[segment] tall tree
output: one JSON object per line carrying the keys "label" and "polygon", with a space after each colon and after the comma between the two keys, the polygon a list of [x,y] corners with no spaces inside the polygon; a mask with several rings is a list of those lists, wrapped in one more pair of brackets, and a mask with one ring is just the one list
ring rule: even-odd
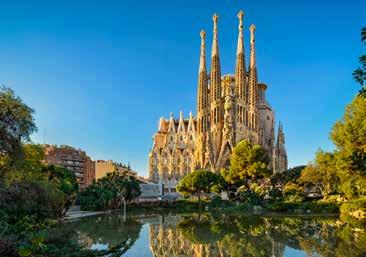
{"label": "tall tree", "polygon": [[334,154],[322,151],[317,151],[316,156],[315,163],[309,165],[303,170],[302,170],[300,178],[298,180],[299,182],[308,186],[314,187],[321,192],[323,196],[327,197],[332,193],[336,193],[338,183],[338,179],[336,167],[336,158]]}
{"label": "tall tree", "polygon": [[140,186],[137,180],[132,177],[127,177],[115,172],[109,173],[104,177],[100,179],[96,182],[89,186],[83,191],[78,196],[82,210],[95,210],[116,209],[121,207],[123,203],[123,199],[129,202],[141,194]]}
{"label": "tall tree", "polygon": [[366,195],[366,117],[366,98],[357,96],[346,108],[343,118],[339,121],[337,121],[332,130],[330,135],[332,140],[336,146],[337,149],[335,153],[338,162],[336,162],[338,173],[342,183],[341,188],[348,198],[351,198],[355,196]]}
{"label": "tall tree", "polygon": [[[359,58],[360,65],[353,73],[354,80],[361,85],[361,89],[359,93],[361,96],[366,97],[366,83],[365,85],[366,79],[366,55],[361,55]],[[366,44],[366,27],[363,27],[361,30],[361,41]]]}
{"label": "tall tree", "polygon": [[222,186],[223,180],[221,176],[212,172],[203,170],[197,170],[185,176],[179,183],[177,187],[177,191],[185,195],[193,195],[193,194],[197,195],[199,201],[200,201],[202,193],[209,193],[215,191],[220,191]]}
{"label": "tall tree", "polygon": [[20,151],[22,142],[30,141],[30,135],[37,130],[34,120],[33,115],[34,111],[24,103],[19,97],[15,96],[14,92],[10,89],[3,86],[0,89],[0,172],[4,170],[6,161],[6,157],[13,156]]}
{"label": "tall tree", "polygon": [[271,173],[269,166],[270,159],[265,150],[265,149],[258,145],[250,143],[249,141],[243,140],[236,145],[231,156],[230,163],[230,168],[222,170],[222,175],[227,183],[238,186],[244,185],[248,184],[249,180],[256,180],[261,178],[268,177]]}

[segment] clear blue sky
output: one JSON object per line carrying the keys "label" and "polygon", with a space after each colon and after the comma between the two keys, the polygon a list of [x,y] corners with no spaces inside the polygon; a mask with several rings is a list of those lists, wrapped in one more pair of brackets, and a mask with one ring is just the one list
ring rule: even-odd
{"label": "clear blue sky", "polygon": [[176,116],[181,109],[187,116],[189,111],[195,111],[197,78],[200,42],[199,31],[204,28],[207,32],[209,56],[212,36],[212,13],[219,13],[219,41],[222,71],[226,73],[234,73],[237,32],[237,12],[241,9],[245,11],[246,47],[248,51],[248,28],[251,23],[256,24],[257,57],[259,80],[267,83],[269,87],[267,96],[276,113],[277,119],[284,123],[290,167],[311,161],[318,147],[328,150],[333,148],[328,136],[333,123],[342,116],[345,104],[351,101],[358,88],[352,80],[352,72],[362,51],[359,33],[362,26],[366,26],[366,0],[342,1],[268,1],[211,0],[189,1],[125,1],[57,1],[6,1],[0,1],[0,83],[10,86],[29,105],[36,110],[35,116],[39,132],[33,136],[33,141],[42,143],[45,129],[47,143],[66,144],[84,149],[94,159],[111,159],[124,162],[131,161],[131,166],[143,175],[147,175],[148,152],[160,116],[168,117],[171,110]]}

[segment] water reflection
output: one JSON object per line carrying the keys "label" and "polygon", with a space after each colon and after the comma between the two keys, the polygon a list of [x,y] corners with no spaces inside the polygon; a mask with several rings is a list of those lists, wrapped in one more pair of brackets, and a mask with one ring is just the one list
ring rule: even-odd
{"label": "water reflection", "polygon": [[[150,248],[150,253],[143,256],[164,256],[172,257],[195,256],[199,257],[220,256],[258,256],[273,257],[292,256],[288,250],[295,249],[301,250],[302,256],[342,257],[347,256],[366,256],[366,239],[365,224],[328,217],[266,217],[235,215],[189,214],[156,214],[152,215],[142,215],[130,217],[125,224],[121,215],[114,215],[99,217],[91,217],[72,223],[83,243],[90,248],[114,247],[123,240],[127,240],[126,251],[129,256],[128,248]],[[142,224],[148,224],[149,229],[141,230]],[[140,233],[148,233],[148,236]],[[135,243],[139,239],[139,244]]]}

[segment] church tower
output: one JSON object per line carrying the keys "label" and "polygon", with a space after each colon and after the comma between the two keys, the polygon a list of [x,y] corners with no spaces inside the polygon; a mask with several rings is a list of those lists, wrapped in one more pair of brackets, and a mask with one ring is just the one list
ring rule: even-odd
{"label": "church tower", "polygon": [[205,156],[204,152],[206,148],[206,134],[208,130],[209,126],[209,110],[210,106],[209,106],[208,83],[208,79],[206,65],[206,49],[205,40],[206,34],[203,30],[200,32],[201,42],[200,60],[199,67],[198,85],[197,100],[197,138],[196,165],[198,168],[202,168],[204,164],[204,156]]}
{"label": "church tower", "polygon": [[250,44],[249,65],[246,64],[244,41],[244,11],[239,11],[237,15],[238,21],[238,33],[235,66],[235,70],[230,74],[221,74],[221,69],[218,36],[218,17],[215,13],[212,18],[213,24],[213,32],[210,70],[206,65],[206,33],[202,30],[200,34],[200,51],[197,88],[197,109],[195,118],[190,112],[189,118],[184,118],[182,111],[177,119],[172,114],[166,119],[161,117],[158,128],[153,138],[153,146],[149,154],[149,164],[150,180],[164,185],[164,193],[169,194],[176,194],[176,186],[180,179],[192,171],[201,169],[216,172],[229,166],[231,154],[236,144],[242,140],[247,140],[255,144],[260,144],[272,158],[270,164],[275,172],[284,172],[287,168],[287,158],[284,134],[282,124],[279,125],[277,136],[275,134],[275,112],[266,98],[267,84],[258,82],[255,46],[255,25],[250,25]]}
{"label": "church tower", "polygon": [[250,128],[252,132],[252,141],[255,143],[259,143],[259,128],[258,119],[259,113],[258,109],[259,105],[258,100],[258,86],[257,81],[258,83],[256,63],[255,46],[255,35],[254,35],[256,28],[253,23],[250,27],[250,54],[249,77],[249,91],[248,95],[249,99],[248,98],[249,106],[249,113],[248,117],[249,121],[248,123]]}
{"label": "church tower", "polygon": [[[213,153],[213,157],[215,163],[216,161],[220,150],[222,137],[223,117],[223,107],[221,93],[222,95],[221,82],[221,72],[219,52],[218,41],[218,17],[215,13],[212,19],[213,19],[214,26],[213,31],[213,38],[211,58],[210,95],[211,95],[210,118],[211,138]],[[216,166],[212,168],[216,171]]]}
{"label": "church tower", "polygon": [[283,172],[283,171],[287,170],[288,164],[287,155],[285,147],[285,138],[282,125],[280,121],[277,136],[277,141],[274,150],[274,160],[273,165],[274,163],[274,167],[273,169],[275,173]]}
{"label": "church tower", "polygon": [[247,107],[247,103],[246,99],[248,90],[247,89],[246,72],[245,51],[244,45],[243,26],[243,22],[244,12],[240,10],[237,16],[239,20],[239,24],[238,29],[239,30],[237,48],[236,59],[235,82],[236,108],[236,140],[235,138],[236,143],[244,139],[247,123],[248,112]]}

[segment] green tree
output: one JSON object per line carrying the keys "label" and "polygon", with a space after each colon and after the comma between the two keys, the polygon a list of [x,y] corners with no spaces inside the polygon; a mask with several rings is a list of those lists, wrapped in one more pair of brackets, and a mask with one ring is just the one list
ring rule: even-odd
{"label": "green tree", "polygon": [[358,96],[347,106],[343,118],[335,124],[331,132],[330,136],[336,147],[335,155],[336,157],[336,166],[341,185],[340,186],[341,191],[345,194],[347,198],[351,198],[366,195],[366,117],[366,98],[360,97]]}
{"label": "green tree", "polygon": [[301,173],[301,175],[298,181],[303,184],[308,186],[312,186],[319,190],[324,197],[328,197],[331,193],[336,193],[338,182],[339,179],[337,175],[336,164],[336,159],[334,154],[332,153],[321,151],[317,151],[316,156],[315,163],[307,166]]}
{"label": "green tree", "polygon": [[7,157],[16,155],[20,151],[22,142],[26,142],[30,140],[30,135],[37,130],[34,120],[33,115],[34,111],[24,103],[19,97],[15,96],[14,92],[10,89],[5,87],[0,87],[0,172],[4,170],[6,165],[6,161],[13,159]]}
{"label": "green tree", "polygon": [[124,199],[125,201],[130,202],[141,194],[140,186],[137,180],[132,177],[127,177],[122,174],[116,172],[112,172],[114,173],[109,173],[104,177],[95,182],[89,186],[83,191],[79,193],[78,198],[82,210],[99,210],[114,209],[121,208]]}
{"label": "green tree", "polygon": [[231,156],[230,163],[230,169],[222,169],[222,175],[227,183],[237,186],[246,185],[249,187],[249,181],[252,180],[256,181],[257,179],[268,177],[271,173],[269,166],[270,159],[266,152],[264,148],[259,145],[254,145],[248,141],[244,140],[236,145]]}
{"label": "green tree", "polygon": [[201,199],[201,193],[209,193],[215,191],[217,192],[221,190],[222,186],[223,180],[220,175],[214,173],[209,171],[201,170],[196,171],[192,172],[182,178],[177,186],[177,191],[185,195],[193,195],[193,194],[197,195],[199,202]]}
{"label": "green tree", "polygon": [[[361,55],[359,58],[360,65],[353,73],[354,80],[361,85],[360,95],[364,97],[366,97],[366,84],[365,86],[366,78],[366,55]],[[365,43],[366,43],[366,27],[363,27],[361,30],[361,41]]]}

